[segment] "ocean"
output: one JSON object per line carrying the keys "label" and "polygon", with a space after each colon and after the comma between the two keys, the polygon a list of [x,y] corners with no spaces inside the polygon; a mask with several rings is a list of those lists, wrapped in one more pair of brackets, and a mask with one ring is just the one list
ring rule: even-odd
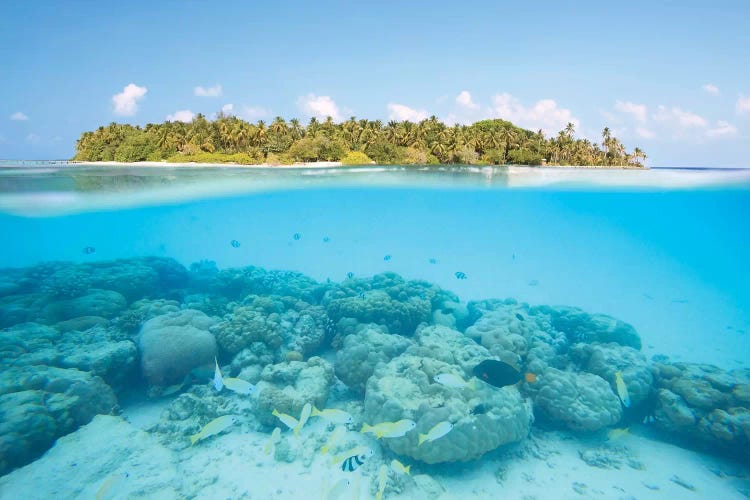
{"label": "ocean", "polygon": [[[4,378],[0,387],[0,495],[115,498],[288,498],[311,491],[324,498],[485,498],[503,491],[507,498],[698,498],[713,490],[738,499],[749,494],[750,394],[750,267],[746,261],[750,240],[750,173],[743,171],[661,169],[629,171],[448,167],[428,169],[374,167],[338,169],[136,168],[84,167],[0,170],[0,353]],[[316,415],[297,436],[271,415],[273,408],[303,421],[304,404],[344,410],[352,417],[341,443],[332,443],[339,455],[360,445],[373,452],[348,476],[320,450],[338,425]],[[507,364],[527,378],[515,384],[492,385],[471,369],[484,358]],[[359,432],[362,425],[401,420],[415,421],[416,428],[398,436],[377,438]],[[239,415],[232,426],[191,446],[188,440],[217,416]],[[215,363],[224,376],[253,383],[252,395],[215,386]],[[112,391],[107,403],[51,405],[50,398],[94,398],[99,391]],[[94,460],[91,443],[120,440],[106,459]],[[448,421],[452,431],[418,446],[417,437]],[[470,385],[455,387],[433,381],[438,373],[453,373]],[[271,454],[263,453],[275,426],[284,431]],[[411,476],[396,472],[392,459],[412,466]]]}

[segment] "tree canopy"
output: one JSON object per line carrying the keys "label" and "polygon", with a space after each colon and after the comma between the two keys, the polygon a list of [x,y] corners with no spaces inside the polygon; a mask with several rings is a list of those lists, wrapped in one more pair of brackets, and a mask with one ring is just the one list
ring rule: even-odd
{"label": "tree canopy", "polygon": [[542,130],[530,131],[500,119],[483,120],[469,125],[446,125],[433,116],[418,122],[369,120],[352,118],[337,124],[330,117],[322,121],[313,117],[305,127],[296,119],[288,120],[277,116],[269,125],[263,121],[250,123],[235,116],[219,113],[214,121],[199,114],[190,122],[167,122],[143,127],[113,123],[82,134],[76,145],[75,161],[153,161],[261,164],[288,164],[297,162],[328,161],[357,158],[360,162],[367,158],[379,164],[487,164],[641,166],[647,155],[637,146],[630,154],[608,128],[603,129],[601,145],[586,139],[575,138],[575,125],[570,123],[554,137],[546,137]]}

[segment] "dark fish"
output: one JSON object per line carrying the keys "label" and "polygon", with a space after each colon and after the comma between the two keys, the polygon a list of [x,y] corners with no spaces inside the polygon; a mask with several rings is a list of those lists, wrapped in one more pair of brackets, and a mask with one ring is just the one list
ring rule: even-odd
{"label": "dark fish", "polygon": [[328,243],[330,240],[331,239],[327,236],[323,237],[323,243]]}
{"label": "dark fish", "polygon": [[434,258],[430,258],[429,261],[430,264],[437,264],[437,260]]}
{"label": "dark fish", "polygon": [[294,233],[293,238],[295,240],[300,240],[301,236],[300,233]]}
{"label": "dark fish", "polygon": [[364,292],[360,292],[359,297],[361,299],[365,299],[365,294]]}
{"label": "dark fish", "polygon": [[516,313],[515,316],[519,321],[524,321],[524,317],[519,313]]}
{"label": "dark fish", "polygon": [[505,362],[490,359],[483,361],[473,368],[473,374],[482,381],[499,388],[515,384],[522,380],[522,375],[517,369]]}
{"label": "dark fish", "polygon": [[90,246],[88,246],[83,248],[83,253],[86,254],[91,254],[96,252],[95,248]]}
{"label": "dark fish", "polygon": [[391,259],[391,255],[385,255],[383,259],[385,261],[390,261]]}
{"label": "dark fish", "polygon": [[352,272],[348,272],[347,274],[347,278],[352,279],[354,277],[354,273]]}
{"label": "dark fish", "polygon": [[231,244],[231,246],[235,248],[239,248],[241,244],[240,243],[238,240],[232,240],[230,244]]}
{"label": "dark fish", "polygon": [[342,471],[348,472],[352,472],[356,470],[360,466],[364,463],[368,456],[367,454],[363,454],[359,455],[354,455],[344,460],[341,467]]}
{"label": "dark fish", "polygon": [[537,286],[539,285],[539,281],[535,279],[528,281],[528,286]]}
{"label": "dark fish", "polygon": [[467,279],[467,275],[463,272],[459,272],[461,271],[454,273],[456,278],[460,280],[464,280]]}

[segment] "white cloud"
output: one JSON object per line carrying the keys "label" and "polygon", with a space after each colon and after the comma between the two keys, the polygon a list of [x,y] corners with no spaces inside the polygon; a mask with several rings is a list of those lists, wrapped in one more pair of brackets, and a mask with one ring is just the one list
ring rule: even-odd
{"label": "white cloud", "polygon": [[644,104],[639,104],[617,100],[615,104],[615,109],[620,112],[632,115],[637,121],[644,123],[647,119],[647,108]]}
{"label": "white cloud", "polygon": [[27,142],[35,144],[40,142],[40,136],[34,133],[29,133],[25,138]]}
{"label": "white cloud", "polygon": [[9,119],[11,120],[18,121],[26,121],[29,119],[27,115],[20,111],[18,111],[10,115]]}
{"label": "white cloud", "polygon": [[190,110],[178,110],[173,114],[167,115],[166,120],[173,122],[183,122],[187,123],[192,121],[196,115]]}
{"label": "white cloud", "polygon": [[334,101],[328,96],[317,96],[311,92],[310,94],[298,98],[297,103],[302,112],[309,116],[313,116],[319,119],[324,119],[329,116],[335,121],[340,121],[340,115],[338,107]]}
{"label": "white cloud", "polygon": [[470,92],[464,90],[458,94],[458,95],[455,99],[456,103],[460,106],[467,109],[478,109],[479,105],[473,102]]}
{"label": "white cloud", "polygon": [[737,113],[741,113],[750,112],[750,97],[748,97],[740,96],[737,101],[736,106]]}
{"label": "white cloud", "polygon": [[506,120],[525,128],[534,130],[541,129],[548,135],[554,134],[561,130],[570,122],[578,129],[581,122],[575,118],[570,110],[565,108],[560,108],[554,100],[550,99],[539,100],[532,107],[526,107],[515,97],[507,93],[502,93],[492,97],[493,106],[491,110],[492,116]]}
{"label": "white cloud", "polygon": [[710,83],[708,83],[704,85],[703,84],[702,89],[706,92],[713,95],[719,95],[720,91],[718,87]]}
{"label": "white cloud", "polygon": [[428,112],[424,110],[413,109],[405,105],[394,103],[388,103],[387,108],[389,112],[389,120],[418,122],[427,118],[428,116]]}
{"label": "white cloud", "polygon": [[270,116],[270,111],[262,107],[256,106],[244,106],[241,115],[244,119],[251,121],[258,120]]}
{"label": "white cloud", "polygon": [[656,134],[651,130],[647,128],[643,127],[637,127],[636,130],[636,134],[640,137],[648,139],[654,138]]}
{"label": "white cloud", "polygon": [[738,131],[736,127],[732,125],[725,121],[718,121],[715,127],[707,130],[705,134],[709,137],[719,137],[735,135]]}
{"label": "white cloud", "polygon": [[670,123],[681,128],[701,127],[705,127],[709,124],[706,119],[694,113],[687,111],[685,111],[678,107],[673,107],[669,108],[663,105],[659,105],[657,112],[653,114],[653,119],[657,121]]}
{"label": "white cloud", "polygon": [[223,105],[221,109],[221,112],[226,115],[231,115],[233,112],[234,106],[232,103],[228,103],[224,105]]}
{"label": "white cloud", "polygon": [[131,83],[124,87],[122,92],[113,96],[112,99],[114,106],[114,113],[123,116],[132,116],[136,114],[138,107],[137,102],[144,97],[147,92],[147,88],[138,86],[133,83]]}
{"label": "white cloud", "polygon": [[219,83],[213,87],[206,87],[198,86],[194,88],[194,95],[201,97],[218,97],[222,95],[222,87]]}

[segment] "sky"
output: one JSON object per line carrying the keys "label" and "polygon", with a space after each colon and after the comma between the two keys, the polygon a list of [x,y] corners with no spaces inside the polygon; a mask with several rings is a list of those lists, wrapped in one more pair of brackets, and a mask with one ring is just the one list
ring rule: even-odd
{"label": "sky", "polygon": [[377,1],[255,2],[131,1],[123,2],[12,0],[0,3],[0,159],[68,158],[74,154],[75,142],[82,132],[113,122],[143,125],[168,119],[188,121],[198,112],[210,117],[221,110],[251,121],[316,117],[418,120],[433,114],[446,123],[468,123],[487,118],[502,118],[526,128],[554,134],[572,121],[579,136],[600,142],[602,129],[607,125],[629,150],[637,146],[646,151],[649,166],[750,167],[750,4],[747,0],[577,1]]}

